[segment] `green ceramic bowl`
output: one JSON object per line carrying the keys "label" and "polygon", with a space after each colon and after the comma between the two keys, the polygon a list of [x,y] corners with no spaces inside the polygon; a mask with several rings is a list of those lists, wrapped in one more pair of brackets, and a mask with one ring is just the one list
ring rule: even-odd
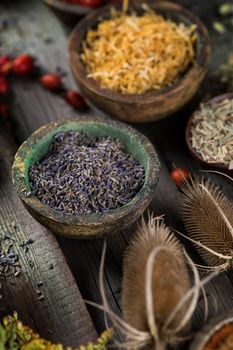
{"label": "green ceramic bowl", "polygon": [[[153,146],[149,140],[143,135],[131,127],[119,122],[111,121],[107,121],[100,119],[81,118],[75,120],[55,122],[42,127],[31,135],[22,145],[15,156],[13,167],[13,181],[19,196],[31,215],[43,225],[55,233],[75,238],[86,238],[113,233],[122,229],[136,221],[145,210],[149,204],[153,197],[158,178],[160,164]],[[134,198],[126,205],[104,213],[72,215],[56,211],[44,204],[35,196],[31,192],[29,181],[29,167],[39,161],[48,151],[55,135],[60,132],[72,130],[82,131],[91,136],[109,136],[113,138],[118,138],[124,145],[126,151],[134,156],[145,168],[145,181],[143,186]]]}

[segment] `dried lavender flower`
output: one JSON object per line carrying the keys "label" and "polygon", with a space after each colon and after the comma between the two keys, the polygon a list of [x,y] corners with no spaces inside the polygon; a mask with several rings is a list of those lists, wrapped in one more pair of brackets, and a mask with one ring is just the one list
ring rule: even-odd
{"label": "dried lavender flower", "polygon": [[19,255],[16,251],[14,245],[14,241],[12,241],[9,235],[5,235],[4,237],[0,239],[0,276],[8,277],[12,276],[17,277],[21,272],[21,267],[19,261]]}
{"label": "dried lavender flower", "polygon": [[59,133],[55,136],[49,152],[41,161],[30,168],[30,182],[32,190],[39,200],[55,210],[69,214],[87,214],[103,212],[120,207],[130,202],[141,188],[144,182],[145,174],[143,166],[131,155],[125,152],[123,145],[119,140],[108,137],[90,137],[83,133],[72,131]]}

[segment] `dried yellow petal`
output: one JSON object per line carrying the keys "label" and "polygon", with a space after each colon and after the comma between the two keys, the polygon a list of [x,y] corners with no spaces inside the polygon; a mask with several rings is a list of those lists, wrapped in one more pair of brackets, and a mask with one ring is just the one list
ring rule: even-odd
{"label": "dried yellow petal", "polygon": [[158,90],[170,85],[180,78],[188,69],[195,59],[195,51],[194,44],[196,40],[195,26],[187,26],[182,23],[176,23],[148,9],[142,17],[135,14],[126,15],[122,13],[116,13],[110,20],[104,20],[98,24],[97,29],[89,31],[83,44],[83,50],[81,58],[86,67],[88,77],[92,78],[98,82],[102,88],[109,89],[116,92],[135,94],[140,94],[150,90]]}

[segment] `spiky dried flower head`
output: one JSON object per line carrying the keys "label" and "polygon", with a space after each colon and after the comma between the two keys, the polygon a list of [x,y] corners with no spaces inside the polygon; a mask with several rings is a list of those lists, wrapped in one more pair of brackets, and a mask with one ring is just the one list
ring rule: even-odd
{"label": "spiky dried flower head", "polygon": [[[167,327],[164,327],[166,322],[182,298],[188,291],[190,287],[190,282],[186,263],[186,259],[181,246],[179,242],[169,228],[165,226],[163,220],[156,218],[150,217],[148,223],[143,220],[135,237],[132,241],[125,255],[123,269],[124,273],[122,291],[122,305],[124,317],[129,324],[140,331],[149,332],[151,331],[148,321],[147,304],[148,295],[146,286],[147,282],[149,260],[153,259],[151,266],[152,303],[154,310],[153,317],[157,326],[158,333],[158,337],[166,342],[168,342],[180,334],[172,331],[178,328],[188,309],[190,303],[190,299],[179,309],[174,317]],[[156,252],[156,256],[153,252]]]}
{"label": "spiky dried flower head", "polygon": [[[133,350],[146,349],[165,350],[168,344],[174,344],[184,340],[184,335],[190,320],[195,310],[201,289],[207,302],[203,286],[219,273],[216,271],[201,281],[196,267],[185,251],[176,239],[173,233],[165,226],[161,217],[154,218],[150,217],[147,224],[143,220],[136,236],[132,241],[124,260],[124,273],[122,293],[123,295],[123,310],[126,320],[120,317],[112,311],[109,305],[104,286],[104,264],[107,246],[105,241],[104,243],[99,275],[100,291],[102,299],[102,305],[89,301],[85,302],[105,312],[105,320],[107,324],[107,315],[115,327],[126,339],[125,341],[120,343],[115,340],[115,346],[122,349]],[[190,265],[194,278],[193,286],[191,288],[187,269],[186,262]]]}
{"label": "spiky dried flower head", "polygon": [[233,204],[223,193],[220,188],[210,181],[203,178],[193,177],[190,181],[186,181],[181,188],[180,200],[181,216],[188,234],[192,241],[195,243],[200,254],[204,260],[209,266],[219,268],[224,270],[232,266],[233,256]]}

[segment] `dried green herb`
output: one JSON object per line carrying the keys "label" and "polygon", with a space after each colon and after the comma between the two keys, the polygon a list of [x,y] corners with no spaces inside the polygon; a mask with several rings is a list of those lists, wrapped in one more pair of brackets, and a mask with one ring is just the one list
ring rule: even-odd
{"label": "dried green herb", "polygon": [[[73,350],[70,348],[65,348],[60,344],[54,344],[46,340],[41,338],[38,334],[34,332],[28,327],[23,325],[21,321],[18,318],[15,312],[13,316],[9,316],[4,318],[2,323],[0,326],[0,350]],[[112,339],[113,333],[112,328],[104,332],[97,341],[96,345],[95,343],[90,343],[88,345],[79,347],[75,350],[107,350],[106,344]]]}
{"label": "dried green herb", "polygon": [[192,146],[200,155],[205,162],[214,164],[217,163],[224,163],[230,170],[232,167],[233,141],[233,99],[227,98],[219,102],[214,101],[201,104],[199,110],[194,115],[194,116],[191,128],[191,140]]}

